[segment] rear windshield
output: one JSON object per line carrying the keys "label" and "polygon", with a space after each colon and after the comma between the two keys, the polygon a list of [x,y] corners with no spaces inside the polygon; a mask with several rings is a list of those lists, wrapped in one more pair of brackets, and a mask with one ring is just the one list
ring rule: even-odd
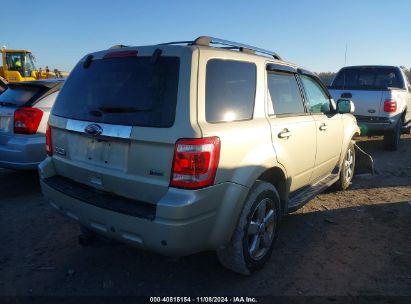
{"label": "rear windshield", "polygon": [[55,115],[74,119],[104,123],[136,126],[169,127],[173,125],[175,116],[177,96],[179,71],[179,57],[162,57],[153,62],[152,57],[138,57],[110,58],[92,61],[86,69],[81,63],[76,66],[65,83],[57,99],[52,113]]}
{"label": "rear windshield", "polygon": [[343,68],[337,75],[332,84],[332,88],[341,89],[378,89],[376,90],[391,88],[404,88],[404,84],[402,80],[401,75],[398,69],[391,67],[351,67],[349,68]]}
{"label": "rear windshield", "polygon": [[0,95],[0,105],[5,106],[22,106],[25,104],[39,92],[40,88],[27,88],[21,87],[12,88],[10,87],[2,93]]}

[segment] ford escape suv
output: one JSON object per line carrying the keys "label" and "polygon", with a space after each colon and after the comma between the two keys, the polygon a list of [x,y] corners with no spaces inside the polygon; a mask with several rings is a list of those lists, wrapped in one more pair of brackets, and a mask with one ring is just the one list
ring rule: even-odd
{"label": "ford escape suv", "polygon": [[52,206],[79,223],[84,231],[98,234],[166,255],[179,256],[215,249],[222,264],[239,273],[248,274],[263,266],[272,252],[282,215],[296,210],[333,183],[339,189],[347,189],[353,176],[355,161],[353,138],[360,131],[351,113],[354,106],[350,100],[339,100],[336,104],[316,75],[284,61],[275,53],[234,42],[203,36],[193,41],[136,47],[118,47],[86,55],[75,67],[61,90],[50,117],[47,133],[47,158],[39,166],[42,191]]}

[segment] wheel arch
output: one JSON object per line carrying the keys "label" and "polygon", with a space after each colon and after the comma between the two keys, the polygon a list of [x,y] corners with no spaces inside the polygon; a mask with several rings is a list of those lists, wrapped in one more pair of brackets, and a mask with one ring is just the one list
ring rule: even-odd
{"label": "wheel arch", "polygon": [[288,198],[289,188],[289,183],[285,170],[277,166],[270,168],[263,172],[257,179],[258,180],[267,182],[273,185],[276,189],[280,197],[281,210],[283,214],[284,213],[286,205],[285,205]]}
{"label": "wheel arch", "polygon": [[[254,175],[253,182],[250,182],[251,186],[247,187],[243,186],[247,191],[243,197],[238,202],[235,206],[221,206],[225,211],[219,210],[219,216],[217,220],[210,239],[213,246],[217,248],[228,243],[231,238],[233,232],[237,224],[245,204],[256,183],[263,181],[272,184],[276,189],[280,198],[280,207],[283,214],[285,209],[288,195],[289,183],[285,169],[278,165],[264,170],[263,172],[259,172],[259,175]],[[231,215],[228,222],[226,216],[229,212]],[[226,195],[230,195],[228,192]]]}
{"label": "wheel arch", "polygon": [[344,126],[343,141],[342,143],[340,157],[339,162],[339,166],[341,166],[346,151],[350,143],[353,139],[354,137],[362,135],[361,134],[361,132],[355,119],[354,120],[348,119],[348,116],[344,121]]}

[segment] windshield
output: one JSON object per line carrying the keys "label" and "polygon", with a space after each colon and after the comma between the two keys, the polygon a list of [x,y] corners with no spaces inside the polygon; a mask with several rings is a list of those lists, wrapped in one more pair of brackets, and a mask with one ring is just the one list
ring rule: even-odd
{"label": "windshield", "polygon": [[31,53],[23,52],[9,52],[7,53],[6,54],[6,59],[8,67],[8,70],[13,71],[17,71],[21,73],[23,77],[30,77],[33,70],[34,71],[35,71],[34,58],[32,54]]}
{"label": "windshield", "polygon": [[375,89],[380,90],[390,88],[404,88],[404,84],[400,73],[398,69],[394,67],[350,67],[346,68],[343,68],[337,75],[332,84],[331,88],[342,89]]}
{"label": "windshield", "polygon": [[89,121],[113,124],[140,126],[169,127],[173,125],[175,116],[178,86],[179,66],[179,58],[162,56],[153,64],[151,57],[130,57],[93,60],[88,67],[84,67],[82,63],[78,64],[68,78],[59,95],[53,109],[54,115],[75,119]]}
{"label": "windshield", "polygon": [[35,94],[39,92],[40,88],[33,88],[15,87],[13,88],[9,87],[8,89],[3,92],[0,96],[0,105],[3,106],[21,106],[28,102]]}

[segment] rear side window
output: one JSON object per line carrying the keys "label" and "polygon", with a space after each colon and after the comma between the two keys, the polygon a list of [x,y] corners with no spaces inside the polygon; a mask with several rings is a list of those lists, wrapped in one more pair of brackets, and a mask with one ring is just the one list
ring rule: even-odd
{"label": "rear side window", "polygon": [[8,89],[3,92],[0,96],[0,105],[7,106],[7,105],[18,106],[22,106],[25,104],[39,92],[40,88],[34,88],[14,87],[16,88],[9,87]]}
{"label": "rear side window", "polygon": [[305,112],[300,90],[299,88],[294,74],[286,73],[274,72],[270,72],[267,76],[269,96],[273,110],[269,109],[269,114],[275,114],[279,115],[284,114],[300,114]]}
{"label": "rear side window", "polygon": [[404,88],[404,84],[399,70],[393,67],[351,67],[347,68],[343,68],[337,75],[333,82],[332,87],[338,89],[377,89],[398,88]]}
{"label": "rear side window", "polygon": [[227,60],[213,59],[208,61],[206,69],[206,97],[205,95],[206,120],[211,123],[225,121],[246,120],[252,118],[254,106],[256,87],[256,68],[255,64],[251,63]]}
{"label": "rear side window", "polygon": [[123,125],[157,127],[170,127],[174,123],[178,90],[179,68],[180,62],[178,57],[168,57],[162,56],[154,64],[149,57],[138,57],[110,58],[92,61],[88,68],[84,68],[82,64],[77,65],[64,85],[56,101],[53,111],[54,115],[80,120]]}

